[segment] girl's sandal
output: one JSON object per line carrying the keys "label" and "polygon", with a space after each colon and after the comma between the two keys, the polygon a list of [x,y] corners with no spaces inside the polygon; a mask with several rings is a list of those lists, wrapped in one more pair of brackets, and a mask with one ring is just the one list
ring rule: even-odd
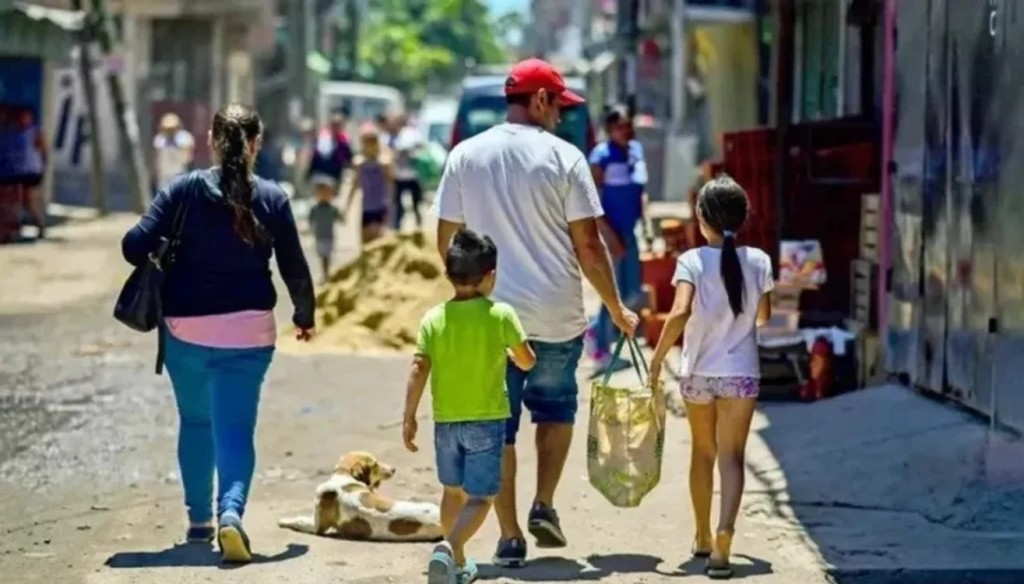
{"label": "girl's sandal", "polygon": [[709,559],[706,569],[706,573],[709,578],[713,580],[725,580],[730,579],[733,575],[733,570],[728,559]]}
{"label": "girl's sandal", "polygon": [[706,569],[706,573],[710,579],[717,580],[723,580],[730,579],[733,575],[733,570],[728,558],[729,558],[731,549],[732,533],[724,531],[720,531],[716,537],[714,548],[715,553],[711,553]]}

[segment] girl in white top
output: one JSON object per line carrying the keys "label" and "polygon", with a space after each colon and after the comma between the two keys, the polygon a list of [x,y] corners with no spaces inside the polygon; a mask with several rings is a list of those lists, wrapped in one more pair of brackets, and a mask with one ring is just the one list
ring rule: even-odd
{"label": "girl in white top", "polygon": [[[770,320],[770,291],[773,287],[771,262],[767,254],[756,248],[736,246],[736,235],[746,220],[749,204],[744,190],[729,177],[719,177],[705,184],[697,198],[696,215],[708,245],[680,255],[673,281],[677,289],[674,303],[651,362],[651,379],[658,379],[667,353],[683,333],[680,391],[685,402],[692,435],[692,447],[689,482],[697,530],[692,552],[699,557],[709,557],[708,576],[727,579],[733,574],[729,563],[730,547],[744,483],[744,450],[759,390],[760,379],[756,327]],[[713,536],[710,523],[714,465],[717,457],[721,479],[721,508],[718,528]]]}

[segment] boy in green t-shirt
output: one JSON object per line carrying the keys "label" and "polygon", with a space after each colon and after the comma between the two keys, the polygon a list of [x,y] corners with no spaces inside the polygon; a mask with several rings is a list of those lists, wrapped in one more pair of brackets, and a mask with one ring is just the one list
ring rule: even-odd
{"label": "boy in green t-shirt", "polygon": [[456,291],[451,300],[428,311],[421,324],[416,354],[408,383],[403,426],[403,438],[407,449],[416,453],[417,411],[429,375],[431,380],[437,470],[444,489],[441,505],[441,518],[446,540],[435,548],[428,570],[428,584],[463,584],[474,581],[478,576],[476,565],[465,557],[465,545],[483,524],[500,487],[506,421],[511,413],[505,382],[508,359],[524,370],[532,369],[536,359],[512,306],[491,301],[488,297],[495,285],[497,250],[491,239],[463,228],[454,236],[445,259],[447,276]]}

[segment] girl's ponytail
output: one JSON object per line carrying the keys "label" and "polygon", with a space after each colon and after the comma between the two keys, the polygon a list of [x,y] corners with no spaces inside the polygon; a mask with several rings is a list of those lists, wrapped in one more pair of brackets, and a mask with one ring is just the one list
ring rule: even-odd
{"label": "girl's ponytail", "polygon": [[743,311],[744,289],[744,278],[737,250],[735,233],[727,230],[723,234],[724,238],[722,246],[720,268],[722,277],[730,306],[735,317],[739,316]]}
{"label": "girl's ponytail", "polygon": [[706,225],[723,237],[721,252],[720,273],[734,317],[743,313],[745,288],[744,277],[736,243],[736,234],[742,227],[747,217],[749,202],[741,186],[728,176],[722,175],[706,183],[701,189],[697,202],[697,211],[699,216]]}

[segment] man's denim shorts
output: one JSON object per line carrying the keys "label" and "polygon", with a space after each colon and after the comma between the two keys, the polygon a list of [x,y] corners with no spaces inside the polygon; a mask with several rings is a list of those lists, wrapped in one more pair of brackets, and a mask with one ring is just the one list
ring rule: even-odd
{"label": "man's denim shorts", "polygon": [[511,410],[505,437],[506,444],[515,444],[524,405],[530,411],[532,422],[536,424],[550,423],[573,424],[577,410],[578,385],[576,375],[584,344],[582,335],[573,340],[557,343],[529,341],[537,357],[535,367],[529,372],[522,371],[509,361],[506,380]]}
{"label": "man's denim shorts", "polygon": [[470,497],[495,497],[499,492],[501,480],[502,457],[505,440],[506,420],[442,423],[436,423],[434,437],[438,475],[440,482],[446,487],[461,487]]}

